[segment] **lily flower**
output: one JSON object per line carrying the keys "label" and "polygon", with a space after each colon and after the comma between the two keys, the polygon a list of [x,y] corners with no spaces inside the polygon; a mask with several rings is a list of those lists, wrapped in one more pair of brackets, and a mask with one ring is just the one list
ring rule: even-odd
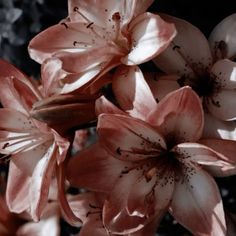
{"label": "lily flower", "polygon": [[41,93],[31,80],[13,66],[1,60],[0,65],[1,76],[0,83],[1,87],[0,96],[0,100],[4,108],[0,108],[0,153],[4,154],[3,158],[10,161],[6,193],[6,198],[7,204],[11,212],[20,213],[26,210],[30,211],[33,220],[38,221],[47,202],[50,183],[55,171],[56,165],[64,161],[69,147],[68,140],[60,136],[57,132],[50,128],[45,124],[34,119],[30,115],[30,111],[34,103],[42,99]]}
{"label": "lily flower", "polygon": [[159,54],[165,49],[176,34],[175,26],[166,22],[157,15],[151,13],[145,12],[154,0],[143,1],[131,0],[123,0],[119,1],[111,0],[96,1],[92,0],[68,0],[69,12],[69,19],[49,28],[42,32],[32,39],[29,45],[29,52],[32,59],[42,64],[42,74],[46,73],[51,75],[51,85],[60,93],[68,93],[78,89],[86,89],[89,85],[93,92],[98,90],[105,82],[103,76],[111,69],[121,64],[130,65],[137,65],[146,62]]}
{"label": "lily flower", "polygon": [[[223,176],[235,174],[235,156],[236,146],[234,141],[218,140],[200,140],[204,123],[203,113],[201,101],[195,92],[189,87],[184,87],[169,94],[148,111],[148,102],[144,106],[129,99],[134,93],[124,102],[134,113],[133,107],[136,103],[136,111],[145,116],[145,120],[138,119],[125,114],[100,114],[98,120],[98,132],[99,138],[98,142],[89,148],[84,150],[69,162],[67,175],[72,186],[83,187],[96,191],[107,193],[108,197],[104,204],[103,213],[104,225],[111,233],[118,234],[133,233],[141,229],[151,221],[155,220],[157,226],[166,211],[171,212],[175,219],[195,235],[204,236],[226,235],[226,226],[221,197],[217,186],[212,176]],[[218,151],[220,144],[225,146],[224,150]],[[76,164],[77,168],[73,169]]]}
{"label": "lily flower", "polygon": [[[208,41],[198,28],[183,20],[178,18],[166,15],[161,16],[167,21],[174,23],[178,32],[177,35],[166,50],[161,55],[154,59],[154,61],[161,70],[167,74],[167,76],[161,77],[155,85],[160,94],[164,87],[164,93],[179,87],[189,85],[202,99],[204,108],[207,113],[221,120],[227,121],[236,120],[236,106],[235,99],[236,95],[235,91],[236,85],[236,63],[232,60],[236,57],[235,36],[236,14],[232,14],[221,21],[213,30]],[[151,86],[155,86],[153,82]],[[208,125],[212,125],[210,121]]]}

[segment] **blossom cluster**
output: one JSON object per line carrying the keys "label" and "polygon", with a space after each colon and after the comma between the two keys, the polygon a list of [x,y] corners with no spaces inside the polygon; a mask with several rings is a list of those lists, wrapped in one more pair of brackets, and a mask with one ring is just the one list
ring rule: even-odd
{"label": "blossom cluster", "polygon": [[[41,80],[35,80],[4,60],[0,60],[0,100],[3,108],[0,108],[0,144],[1,164],[9,163],[6,186],[0,198],[0,235],[59,235],[59,219],[62,218],[71,225],[80,228],[79,236],[154,236],[162,218],[168,212],[193,235],[202,236],[229,236],[235,234],[227,221],[219,189],[213,177],[224,177],[236,174],[236,105],[235,101],[236,77],[236,14],[231,15],[222,20],[212,31],[208,40],[196,27],[182,19],[161,13],[147,12],[154,0],[68,0],[68,17],[36,35],[29,43],[28,49],[30,57],[41,65]],[[157,71],[146,71],[139,65],[152,62],[156,65]],[[71,194],[71,189],[77,189],[76,194]]]}

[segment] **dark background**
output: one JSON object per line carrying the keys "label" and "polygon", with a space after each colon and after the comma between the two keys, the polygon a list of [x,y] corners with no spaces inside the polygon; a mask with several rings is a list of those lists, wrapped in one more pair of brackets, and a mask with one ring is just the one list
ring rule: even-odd
{"label": "dark background", "polygon": [[[15,65],[27,74],[39,78],[40,66],[30,58],[28,54],[27,47],[30,39],[39,32],[56,23],[67,16],[67,0],[0,0],[0,57],[9,61]],[[174,16],[182,18],[190,22],[199,28],[207,37],[215,25],[228,15],[236,12],[236,0],[215,1],[177,0],[156,0],[149,10],[153,12],[162,12],[170,14]],[[236,213],[236,187],[236,176],[216,180],[221,190],[222,195],[225,208],[227,212]],[[173,220],[171,216],[167,214],[159,226],[158,231],[159,236],[185,236],[190,235],[187,231]],[[62,236],[73,235],[77,230],[69,226],[62,219],[61,223],[62,227]]]}

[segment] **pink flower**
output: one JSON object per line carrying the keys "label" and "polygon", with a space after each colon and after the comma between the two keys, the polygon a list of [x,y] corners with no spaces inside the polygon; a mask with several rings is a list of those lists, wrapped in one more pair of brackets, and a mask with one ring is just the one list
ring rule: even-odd
{"label": "pink flower", "polygon": [[153,1],[120,0],[122,1],[110,0],[97,1],[91,0],[72,0],[68,1],[69,9],[69,19],[47,29],[32,39],[29,45],[29,53],[33,59],[42,64],[42,74],[51,79],[45,80],[43,75],[43,85],[56,93],[67,93],[76,90],[80,88],[85,89],[89,86],[93,92],[100,88],[107,81],[103,77],[109,70],[120,64],[133,65],[144,63],[157,55],[165,49],[176,34],[175,28],[173,24],[169,24],[164,21],[157,15],[145,11]]}
{"label": "pink flower", "polygon": [[202,33],[195,27],[186,21],[171,16],[163,15],[164,19],[175,24],[178,34],[165,51],[161,55],[154,59],[154,61],[159,68],[169,75],[162,78],[156,83],[152,83],[152,87],[156,86],[156,94],[158,98],[161,98],[163,94],[178,87],[187,85],[192,87],[195,92],[202,98],[203,104],[205,111],[219,119],[227,121],[235,120],[236,116],[235,89],[236,85],[235,81],[236,75],[236,63],[232,60],[236,57],[235,37],[236,13],[227,17],[214,28],[210,36],[208,41]]}
{"label": "pink flower", "polygon": [[60,164],[65,159],[69,145],[68,141],[60,136],[53,130],[47,127],[47,125],[32,118],[29,113],[34,103],[42,98],[40,92],[30,79],[28,78],[11,65],[1,60],[0,63],[1,78],[0,83],[1,87],[0,94],[0,99],[3,106],[0,110],[0,153],[4,154],[6,159],[10,158],[10,163],[6,194],[7,204],[11,212],[20,213],[26,210],[30,210],[32,218],[36,221],[38,221],[47,202],[48,193],[51,179],[54,174],[56,163]]}
{"label": "pink flower", "polygon": [[[69,162],[68,174],[71,184],[78,187],[86,187],[92,190],[104,192],[109,195],[104,205],[103,212],[104,225],[111,232],[115,234],[133,233],[141,229],[149,222],[155,220],[156,226],[167,209],[176,219],[180,223],[190,230],[195,235],[225,235],[226,229],[224,213],[220,193],[212,176],[224,176],[235,173],[235,159],[234,154],[236,147],[235,142],[222,140],[200,140],[204,123],[202,106],[199,98],[188,86],[169,94],[158,103],[149,108],[150,103],[138,103],[137,99],[127,99],[122,106],[129,106],[131,113],[138,112],[139,116],[144,117],[143,121],[120,113],[116,114],[100,114],[98,122],[98,131],[99,139],[98,143],[80,153]],[[219,145],[224,145],[225,149],[219,152]],[[131,93],[130,98],[136,93]]]}

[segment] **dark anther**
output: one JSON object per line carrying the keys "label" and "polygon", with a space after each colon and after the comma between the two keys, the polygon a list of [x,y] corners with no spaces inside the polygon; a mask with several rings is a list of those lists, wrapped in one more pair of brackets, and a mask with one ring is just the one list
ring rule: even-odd
{"label": "dark anther", "polygon": [[76,5],[73,10],[75,12],[77,12],[79,9]]}
{"label": "dark anther", "polygon": [[124,170],[120,173],[123,174],[128,174],[129,172],[129,170]]}
{"label": "dark anther", "polygon": [[63,23],[60,24],[63,25],[64,25],[67,30],[69,28],[67,24],[63,22]]}
{"label": "dark anther", "polygon": [[73,44],[75,47],[78,42],[76,41],[75,41],[74,40]]}
{"label": "dark anther", "polygon": [[89,23],[86,27],[86,28],[90,28],[94,23],[95,22],[93,22]]}
{"label": "dark anther", "polygon": [[112,16],[112,20],[115,21],[119,21],[121,19],[120,14],[119,12],[115,12]]}
{"label": "dark anther", "polygon": [[119,146],[116,150],[116,153],[119,155],[121,155],[121,150]]}
{"label": "dark anther", "polygon": [[173,50],[180,49],[180,46],[176,45],[174,46],[173,46],[172,50],[173,48]]}
{"label": "dark anther", "polygon": [[216,100],[211,99],[212,104],[217,107],[220,107],[220,105],[219,101],[214,101]]}
{"label": "dark anther", "polygon": [[4,144],[2,148],[3,149],[5,149],[8,145],[9,147],[9,143],[8,142]]}

